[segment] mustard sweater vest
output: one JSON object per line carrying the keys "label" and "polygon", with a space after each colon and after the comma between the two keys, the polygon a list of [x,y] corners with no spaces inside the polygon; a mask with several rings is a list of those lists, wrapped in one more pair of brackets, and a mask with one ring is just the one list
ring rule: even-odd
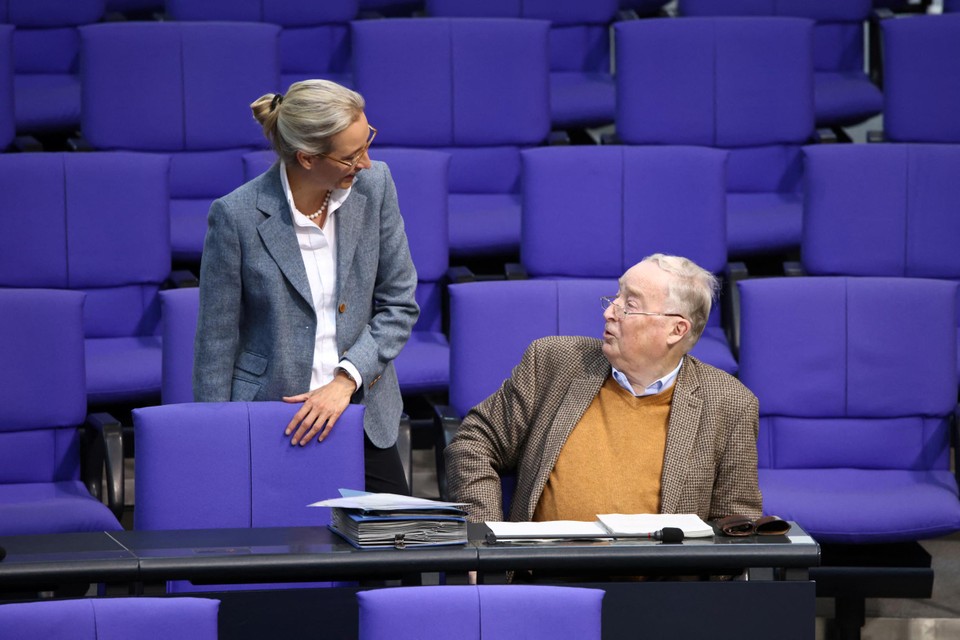
{"label": "mustard sweater vest", "polygon": [[625,390],[610,375],[564,444],[535,510],[533,520],[578,520],[593,521],[598,513],[658,513],[660,509],[660,488],[670,408],[675,385],[656,395],[635,397]]}

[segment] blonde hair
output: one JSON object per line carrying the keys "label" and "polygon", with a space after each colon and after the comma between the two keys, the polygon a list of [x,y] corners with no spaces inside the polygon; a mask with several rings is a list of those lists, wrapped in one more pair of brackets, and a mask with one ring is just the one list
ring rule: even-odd
{"label": "blonde hair", "polygon": [[676,311],[686,317],[690,322],[689,342],[691,346],[698,341],[704,330],[719,288],[719,281],[715,275],[686,258],[658,253],[648,256],[641,263],[655,262],[660,269],[672,275],[668,287],[667,298],[676,307]]}
{"label": "blonde hair", "polygon": [[333,82],[325,80],[305,80],[291,85],[286,94],[264,94],[250,105],[254,117],[261,125],[265,135],[280,158],[286,163],[294,163],[298,150],[310,155],[330,152],[330,139],[347,128],[360,117],[365,107],[365,101],[359,93]]}

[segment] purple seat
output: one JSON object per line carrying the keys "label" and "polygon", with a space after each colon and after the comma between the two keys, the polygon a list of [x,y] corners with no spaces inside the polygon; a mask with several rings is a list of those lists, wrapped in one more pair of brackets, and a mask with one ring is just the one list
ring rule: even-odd
{"label": "purple seat", "polygon": [[79,127],[81,116],[81,85],[78,75],[80,63],[78,27],[99,22],[105,13],[105,0],[75,0],[65,3],[54,0],[0,0],[0,23],[6,22],[15,26],[14,37],[14,94],[17,132],[24,134],[51,132],[73,132]]}
{"label": "purple seat", "polygon": [[467,3],[462,0],[426,0],[427,15],[440,17],[507,18],[545,19],[551,21],[550,36],[550,90],[551,120],[553,128],[594,127],[612,123],[614,118],[615,94],[613,78],[610,72],[610,49],[609,26],[617,18],[618,0],[601,0],[597,2],[584,2],[580,0],[476,0]]}
{"label": "purple seat", "polygon": [[80,475],[80,427],[86,420],[86,396],[84,364],[83,315],[84,294],[78,292],[35,289],[0,289],[0,361],[3,365],[0,377],[0,535],[19,535],[89,531],[121,530],[121,525],[107,507],[91,496]]}
{"label": "purple seat", "polygon": [[548,23],[544,21],[505,19],[456,19],[428,18],[357,21],[353,22],[354,80],[356,89],[367,99],[367,116],[379,130],[377,146],[432,148],[450,153],[449,188],[449,241],[452,254],[457,257],[516,252],[520,242],[520,148],[543,144],[550,130],[549,102]]}
{"label": "purple seat", "polygon": [[195,337],[199,305],[199,287],[186,287],[160,291],[162,323],[162,358],[161,403],[172,404],[193,402],[192,375]]}
{"label": "purple seat", "polygon": [[306,2],[300,0],[166,0],[166,12],[170,19],[180,21],[230,21],[271,23],[281,27],[279,38],[281,85],[284,89],[294,82],[315,78],[328,79],[347,86],[351,85],[349,22],[355,18],[359,10],[358,0],[341,0],[318,2]]}
{"label": "purple seat", "polygon": [[6,232],[0,236],[0,286],[83,290],[87,295],[83,316],[86,341],[86,386],[89,402],[95,405],[118,402],[156,402],[159,398],[161,369],[160,304],[157,292],[170,274],[168,160],[167,156],[118,152],[114,153],[57,153],[11,154],[0,156],[0,209]]}
{"label": "purple seat", "polygon": [[943,0],[943,9],[944,13],[960,12],[960,0]]}
{"label": "purple seat", "polygon": [[956,117],[960,104],[960,14],[934,16],[920,16],[882,21],[884,85],[884,136],[887,141],[897,142],[960,143],[960,124]]}
{"label": "purple seat", "polygon": [[664,144],[710,146],[729,150],[727,169],[727,241],[730,254],[736,256],[796,249],[800,243],[802,210],[802,157],[800,148],[814,133],[812,46],[812,21],[796,18],[721,18],[652,19],[617,23],[617,132],[624,144]]}
{"label": "purple seat", "polygon": [[13,51],[13,26],[0,24],[0,153],[8,147],[15,137],[13,63],[14,56]]}
{"label": "purple seat", "polygon": [[[960,260],[955,241],[960,235],[960,188],[954,178],[960,171],[960,146],[925,144],[871,144],[867,145],[827,145],[805,149],[808,192],[805,210],[802,264],[806,274],[817,275],[882,276],[936,278],[960,282]],[[958,349],[957,366],[960,373],[960,353]]]}
{"label": "purple seat", "polygon": [[118,640],[122,638],[137,638],[141,640],[165,640],[172,637],[181,640],[217,640],[219,600],[183,597],[178,598],[130,597],[101,599],[97,598],[5,604],[0,606],[0,625],[6,638],[43,638],[49,640]]}
{"label": "purple seat", "polygon": [[871,82],[864,70],[864,23],[870,16],[872,9],[871,0],[681,0],[678,6],[683,16],[776,16],[814,19],[813,36],[814,86],[816,124],[825,127],[854,125],[880,113],[883,107],[883,97],[879,88]]}
{"label": "purple seat", "polygon": [[[313,442],[304,447],[292,447],[282,431],[301,405],[279,402],[174,404],[136,409],[133,414],[137,451],[137,466],[135,528],[142,530],[292,526],[326,526],[329,522],[329,509],[306,507],[312,502],[338,496],[338,488],[364,488],[362,405],[350,405],[321,445]],[[223,590],[228,587],[210,585],[196,586],[186,582],[172,582],[167,584],[170,592]]]}
{"label": "purple seat", "polygon": [[427,638],[434,640],[499,640],[509,638],[523,638],[529,640],[600,640],[603,590],[574,587],[519,585],[477,585],[471,586],[442,586],[408,587],[362,591],[357,594],[359,609],[359,640],[409,640]]}
{"label": "purple seat", "polygon": [[86,140],[96,149],[154,152],[170,156],[170,237],[174,260],[199,262],[210,203],[243,183],[243,153],[267,146],[261,129],[253,119],[248,105],[257,97],[280,88],[278,52],[279,26],[263,24],[219,23],[126,22],[81,27],[83,103],[82,128]]}
{"label": "purple seat", "polygon": [[[625,271],[648,255],[659,252],[685,256],[714,273],[722,274],[726,268],[725,152],[715,149],[692,147],[571,146],[535,149],[522,152],[524,182],[521,260],[528,274],[536,279],[563,278],[599,278],[605,281],[607,290],[596,295],[613,295],[616,291],[616,282]],[[715,306],[703,336],[692,352],[694,356],[735,375],[737,365],[720,324],[719,308]],[[600,338],[603,322],[594,315],[583,331]],[[571,251],[570,230],[576,229],[577,244],[590,250]],[[557,185],[590,184],[590,190],[565,189]],[[593,301],[585,301],[590,311],[596,311]],[[583,222],[586,210],[590,212],[588,225]]]}
{"label": "purple seat", "polygon": [[742,325],[739,376],[760,400],[759,476],[765,512],[796,521],[821,543],[873,543],[914,541],[960,531],[960,505],[956,480],[950,469],[950,430],[957,401],[956,340],[956,283],[913,278],[800,277],[760,279],[741,282]]}

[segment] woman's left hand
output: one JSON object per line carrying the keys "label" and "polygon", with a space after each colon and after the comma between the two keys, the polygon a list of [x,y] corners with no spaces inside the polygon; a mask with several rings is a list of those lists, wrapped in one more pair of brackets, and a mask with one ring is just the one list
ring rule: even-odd
{"label": "woman's left hand", "polygon": [[293,435],[290,444],[304,446],[316,435],[319,442],[323,442],[348,405],[351,397],[356,389],[356,384],[347,373],[340,370],[331,382],[319,388],[306,393],[288,397],[282,397],[283,401],[293,403],[302,402],[303,406],[299,409],[285,429],[285,436]]}

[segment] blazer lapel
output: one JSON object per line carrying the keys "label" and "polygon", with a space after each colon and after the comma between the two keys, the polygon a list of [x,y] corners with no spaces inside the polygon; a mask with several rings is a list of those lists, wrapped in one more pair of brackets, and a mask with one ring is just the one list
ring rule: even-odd
{"label": "blazer lapel", "polygon": [[258,225],[258,231],[268,252],[292,286],[312,308],[312,296],[292,220],[292,214],[283,191],[279,173],[281,166],[278,161],[267,175],[257,196],[257,208],[268,217]]}
{"label": "blazer lapel", "polygon": [[341,301],[343,288],[359,241],[364,222],[366,203],[366,196],[358,192],[355,184],[353,189],[341,207],[336,210],[337,260],[337,299]]}
{"label": "blazer lapel", "polygon": [[661,513],[673,513],[679,503],[686,481],[686,477],[701,417],[703,403],[699,393],[700,383],[695,366],[688,357],[679,372],[670,413],[664,463],[661,481]]}

